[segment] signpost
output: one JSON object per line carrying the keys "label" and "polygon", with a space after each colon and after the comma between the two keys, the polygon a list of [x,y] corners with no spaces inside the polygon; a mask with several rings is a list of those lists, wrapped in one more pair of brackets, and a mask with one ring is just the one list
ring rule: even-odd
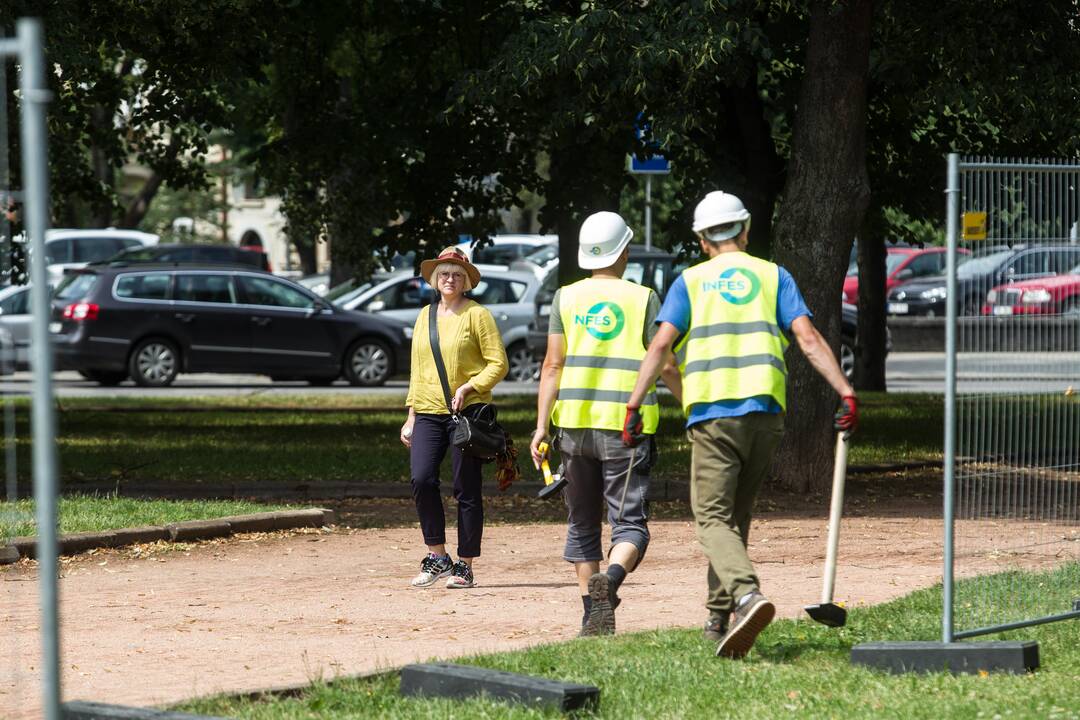
{"label": "signpost", "polygon": [[[628,158],[628,171],[632,174],[640,174],[645,176],[645,250],[651,250],[651,196],[652,176],[670,174],[670,162],[662,154],[654,154],[644,159],[640,159],[632,153]],[[644,119],[643,114],[639,113],[635,126],[637,139],[642,141],[647,135],[650,128],[648,121]],[[656,146],[650,142],[650,149]]]}

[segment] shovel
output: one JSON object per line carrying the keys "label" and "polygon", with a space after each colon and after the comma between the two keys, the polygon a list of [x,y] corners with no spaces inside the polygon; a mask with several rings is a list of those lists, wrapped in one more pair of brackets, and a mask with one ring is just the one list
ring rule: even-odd
{"label": "shovel", "polygon": [[826,560],[821,600],[819,604],[809,605],[804,608],[813,620],[829,627],[841,627],[845,625],[847,613],[844,607],[833,602],[833,595],[839,538],[839,529],[842,511],[847,462],[847,433],[839,432],[837,438],[829,522],[827,538]]}

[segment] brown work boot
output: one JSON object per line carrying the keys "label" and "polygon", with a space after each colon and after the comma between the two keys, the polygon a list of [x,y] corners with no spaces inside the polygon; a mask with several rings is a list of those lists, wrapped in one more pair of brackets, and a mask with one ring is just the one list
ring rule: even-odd
{"label": "brown work boot", "polygon": [[716,656],[737,659],[744,657],[752,647],[758,635],[771,622],[775,615],[775,606],[758,591],[754,589],[737,604],[732,616],[731,627],[717,646]]}
{"label": "brown work boot", "polygon": [[591,601],[591,610],[578,636],[583,637],[615,634],[615,621],[614,610],[618,602],[611,591],[611,578],[605,573],[594,573],[588,581],[588,588]]}
{"label": "brown work boot", "polygon": [[703,635],[705,640],[712,643],[719,643],[727,632],[728,628],[728,616],[710,615],[704,626]]}

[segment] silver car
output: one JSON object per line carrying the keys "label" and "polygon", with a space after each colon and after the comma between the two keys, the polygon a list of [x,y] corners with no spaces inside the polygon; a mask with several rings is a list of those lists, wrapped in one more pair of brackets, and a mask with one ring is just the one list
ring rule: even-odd
{"label": "silver car", "polygon": [[[535,296],[540,283],[534,273],[509,271],[501,266],[476,265],[484,278],[466,295],[488,309],[494,317],[506,348],[510,367],[507,379],[519,382],[532,382],[538,378],[540,361],[529,349],[527,343],[528,326],[533,317]],[[379,313],[411,323],[415,322],[420,310],[431,302],[434,291],[425,280],[408,270],[375,277],[371,282],[332,300],[335,305],[344,309]]]}
{"label": "silver car", "polygon": [[[30,323],[31,319],[29,302],[30,298],[30,288],[27,284],[4,287],[0,292],[0,328],[7,332],[9,337],[5,338],[5,342],[10,342],[14,349],[13,356],[15,370],[29,370]],[[5,364],[12,360],[11,349],[5,344],[3,348]]]}

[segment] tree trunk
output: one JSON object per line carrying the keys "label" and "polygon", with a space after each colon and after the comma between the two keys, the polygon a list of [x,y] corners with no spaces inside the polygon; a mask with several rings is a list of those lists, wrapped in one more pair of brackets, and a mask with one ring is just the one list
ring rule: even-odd
{"label": "tree trunk", "polygon": [[[791,271],[815,317],[815,322],[835,352],[839,344],[841,287],[852,243],[859,230],[868,203],[869,189],[865,147],[866,94],[871,28],[871,0],[816,0],[811,4],[809,42],[797,113],[794,124],[792,152],[780,215],[776,224],[774,247],[778,262]],[[788,352],[788,411],[785,436],[773,472],[783,487],[801,492],[828,488],[833,462],[832,416],[837,405],[837,396],[798,350]]]}
{"label": "tree trunk", "polygon": [[317,251],[315,243],[292,243],[292,246],[295,248],[301,264],[301,270],[304,275],[310,275],[316,273],[317,269]]}
{"label": "tree trunk", "polygon": [[160,173],[154,172],[133,200],[128,207],[120,224],[121,228],[136,228],[146,214],[163,181],[163,177]]}
{"label": "tree trunk", "polygon": [[885,365],[886,357],[886,251],[880,209],[876,207],[867,212],[863,231],[860,235],[857,256],[859,270],[857,347],[855,371],[855,386],[857,390],[886,391]]}
{"label": "tree trunk", "polygon": [[771,129],[765,119],[765,110],[756,79],[745,86],[730,88],[736,122],[742,142],[744,172],[746,179],[746,186],[735,191],[751,214],[752,222],[748,252],[758,257],[771,258],[772,218],[777,196],[782,186],[782,164],[776,150]]}
{"label": "tree trunk", "polygon": [[[95,201],[92,222],[94,227],[107,227],[113,223],[113,211],[112,199],[115,191],[115,175],[113,166],[105,152],[95,140],[91,146],[91,160],[95,179],[106,189],[100,199]],[[91,122],[95,130],[95,134],[99,133],[103,135],[111,130],[110,124],[111,118],[102,104],[96,104],[91,111]]]}

